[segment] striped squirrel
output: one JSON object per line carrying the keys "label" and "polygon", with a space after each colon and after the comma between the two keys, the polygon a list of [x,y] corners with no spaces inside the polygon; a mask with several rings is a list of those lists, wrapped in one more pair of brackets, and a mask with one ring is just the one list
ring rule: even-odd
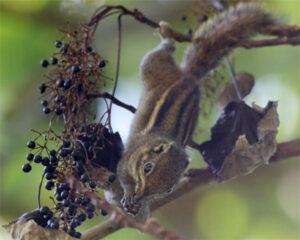
{"label": "striped squirrel", "polygon": [[[267,13],[255,4],[240,3],[217,15],[208,22],[204,29],[199,29],[195,35],[192,43],[187,52],[181,67],[177,66],[172,55],[175,50],[175,41],[168,36],[168,25],[163,22],[159,30],[162,40],[160,44],[144,56],[140,66],[140,70],[144,88],[135,117],[132,124],[129,139],[126,145],[124,154],[117,167],[118,185],[113,187],[107,196],[121,207],[124,211],[133,215],[137,215],[141,209],[147,209],[150,201],[171,191],[187,168],[189,161],[185,149],[192,137],[197,122],[199,109],[199,82],[210,70],[214,69],[223,58],[241,41],[249,38],[258,33],[263,33],[266,26],[277,24],[275,20]],[[149,209],[144,211],[149,213]]]}

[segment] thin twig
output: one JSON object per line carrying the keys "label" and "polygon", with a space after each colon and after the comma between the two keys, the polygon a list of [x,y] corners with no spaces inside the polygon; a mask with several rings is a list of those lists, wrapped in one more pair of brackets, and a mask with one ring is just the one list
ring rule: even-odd
{"label": "thin twig", "polygon": [[41,193],[42,185],[45,174],[45,171],[42,175],[39,185],[38,190],[38,207],[41,208]]}
{"label": "thin twig", "polygon": [[226,64],[230,74],[233,84],[234,87],[239,100],[240,101],[242,101],[242,97],[237,81],[235,72],[228,58],[228,56],[226,56],[225,59]]}
{"label": "thin twig", "polygon": [[[128,15],[133,17],[138,21],[147,25],[153,28],[158,28],[160,27],[159,23],[152,20],[148,18],[141,12],[137,9],[135,9],[132,11],[128,9],[121,5],[116,5],[118,6],[108,6],[101,8],[101,11],[95,15],[87,25],[92,26],[93,26],[96,30],[98,22],[107,16],[107,14],[114,10],[121,10],[114,13],[122,13],[122,15]],[[190,42],[192,39],[190,35],[186,35],[179,32],[175,30],[171,30],[172,32],[172,36],[176,41],[181,42]]]}
{"label": "thin twig", "polygon": [[133,113],[137,112],[136,111],[136,108],[134,106],[130,105],[127,104],[119,100],[110,94],[106,92],[102,93],[96,94],[91,94],[87,96],[87,99],[94,98],[104,98],[112,100],[113,103],[128,110]]}
{"label": "thin twig", "polygon": [[276,26],[272,26],[266,27],[265,32],[271,35],[278,36],[287,36],[291,37],[298,36],[300,35],[300,27],[298,26],[280,25],[274,25]]}
{"label": "thin twig", "polygon": [[[122,29],[122,23],[121,19],[123,15],[124,14],[120,14],[118,18],[118,36],[117,51],[117,55],[116,68],[114,85],[112,93],[112,97],[116,96],[115,95],[116,90],[118,83],[120,66],[121,50]],[[113,100],[111,99],[108,112],[109,126],[111,129],[111,115]],[[111,130],[112,132],[112,129]]]}
{"label": "thin twig", "polygon": [[269,39],[255,40],[246,40],[239,43],[238,46],[248,49],[260,47],[276,46],[281,45],[291,45],[293,46],[300,45],[300,36],[296,37],[293,37],[284,36],[273,39]]}

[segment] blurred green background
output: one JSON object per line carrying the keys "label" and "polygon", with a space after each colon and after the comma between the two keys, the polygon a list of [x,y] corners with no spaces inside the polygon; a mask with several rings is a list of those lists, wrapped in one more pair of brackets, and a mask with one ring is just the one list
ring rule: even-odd
{"label": "blurred green background", "polygon": [[[39,64],[40,59],[49,58],[55,50],[54,41],[63,35],[57,30],[68,28],[68,21],[72,25],[87,21],[95,9],[105,1],[71,0],[60,1],[46,0],[0,0],[1,25],[0,30],[0,119],[1,123],[0,146],[1,170],[0,193],[0,224],[7,223],[25,212],[37,208],[37,190],[42,171],[41,166],[34,166],[30,174],[23,173],[21,167],[26,161],[25,156],[27,152],[26,142],[31,136],[30,128],[45,129],[48,119],[41,111],[39,91],[37,89],[45,73]],[[293,240],[300,239],[300,158],[289,160],[259,168],[249,176],[237,179],[224,184],[207,186],[187,195],[168,205],[154,214],[163,225],[191,239],[218,240]],[[278,142],[286,141],[300,136],[300,47],[281,46],[247,51],[239,48],[235,53],[235,71],[247,71],[255,75],[256,85],[251,95],[246,99],[248,103],[255,102],[263,106],[270,100],[278,100],[281,125],[279,129]],[[139,97],[141,86],[138,75],[138,66],[142,56],[160,41],[153,30],[127,17],[124,22],[120,79],[117,95],[120,99],[136,106]],[[188,28],[191,20],[191,1],[154,0],[150,1],[109,1],[105,4],[121,3],[130,8],[136,7],[154,20],[167,20],[177,29],[184,31]],[[116,49],[117,23],[115,18],[104,21],[98,29],[95,40],[95,47],[109,62],[106,72],[107,76],[114,76]],[[289,24],[300,24],[300,0],[271,0],[266,3],[268,8]],[[120,133],[125,140],[132,115],[114,106],[113,128]],[[124,229],[109,236],[106,240],[121,239],[154,239],[133,229]],[[198,141],[202,141],[209,136],[209,128],[218,117],[215,109],[207,119],[201,119]],[[192,166],[205,166],[198,153],[190,151],[193,158]],[[100,216],[82,225],[82,230],[96,224],[106,218]],[[179,61],[186,46],[178,43],[176,56]],[[0,228],[0,239],[5,240],[12,239]],[[48,196],[44,190],[42,200],[45,204],[49,201]],[[186,23],[179,20],[182,15],[188,15]]]}

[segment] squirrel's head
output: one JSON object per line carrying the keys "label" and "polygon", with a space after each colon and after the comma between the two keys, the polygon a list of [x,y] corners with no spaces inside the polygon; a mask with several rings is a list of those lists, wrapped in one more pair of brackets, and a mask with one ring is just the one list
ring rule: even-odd
{"label": "squirrel's head", "polygon": [[136,215],[143,203],[156,195],[164,194],[170,192],[188,165],[188,158],[183,148],[179,146],[174,142],[167,139],[151,135],[151,137],[143,137],[139,140],[138,136],[130,145],[131,147],[125,151],[124,155],[118,166],[118,176],[124,192],[124,195],[121,201],[124,210],[134,215]]}

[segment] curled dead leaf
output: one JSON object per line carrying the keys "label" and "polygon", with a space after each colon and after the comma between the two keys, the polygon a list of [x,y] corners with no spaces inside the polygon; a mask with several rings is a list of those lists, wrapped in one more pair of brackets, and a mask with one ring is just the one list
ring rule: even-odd
{"label": "curled dead leaf", "polygon": [[276,152],[277,146],[276,138],[279,121],[278,115],[276,110],[277,106],[277,102],[269,102],[267,106],[263,109],[255,105],[252,109],[243,102],[237,103],[232,102],[227,106],[214,127],[211,129],[212,135],[211,140],[203,143],[200,147],[200,150],[205,160],[214,173],[217,177],[219,181],[222,181],[248,174],[255,170],[259,165],[267,164],[272,155]]}
{"label": "curled dead leaf", "polygon": [[63,231],[61,230],[56,230],[45,228],[44,228],[39,225],[33,220],[17,220],[3,226],[10,235],[12,236],[13,240],[74,240],[76,239],[72,237]]}
{"label": "curled dead leaf", "polygon": [[[227,82],[220,94],[218,100],[218,106],[220,110],[224,109],[230,102],[238,102],[239,100],[235,89],[232,81],[228,81],[230,82]],[[251,91],[255,83],[254,77],[252,74],[245,72],[240,72],[236,74],[236,78],[237,82],[242,98],[243,98],[248,95]]]}

